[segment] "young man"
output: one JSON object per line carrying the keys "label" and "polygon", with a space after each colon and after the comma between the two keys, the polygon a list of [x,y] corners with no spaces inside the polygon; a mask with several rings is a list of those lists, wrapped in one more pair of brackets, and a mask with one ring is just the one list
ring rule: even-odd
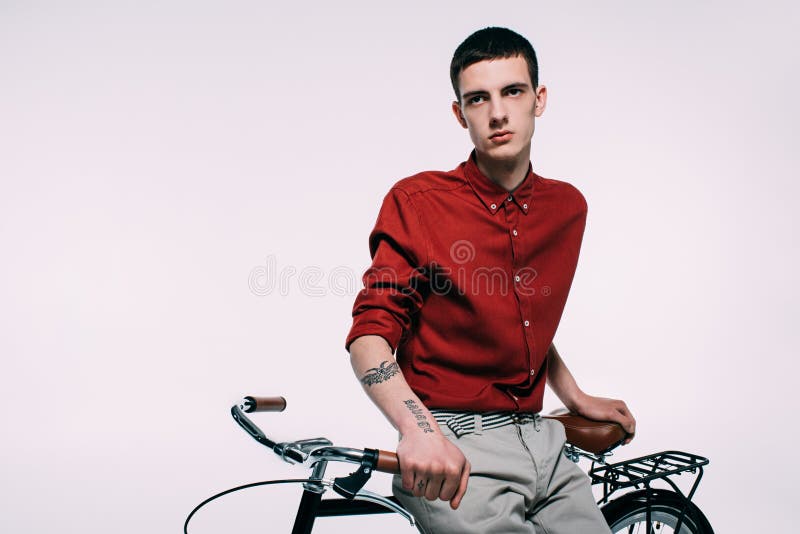
{"label": "young man", "polygon": [[456,50],[451,65],[451,77],[457,100],[451,105],[457,121],[468,131],[475,148],[469,159],[450,172],[424,172],[398,182],[386,196],[369,242],[373,263],[364,276],[365,288],[355,300],[353,326],[346,341],[354,370],[370,397],[402,435],[397,449],[402,473],[394,482],[394,494],[415,516],[426,533],[542,532],[563,534],[609,532],[593,499],[587,477],[563,455],[564,429],[559,423],[539,418],[546,381],[569,410],[596,420],[616,420],[633,436],[636,423],[623,401],[588,396],[579,388],[552,343],[575,271],[585,223],[586,205],[582,195],[570,184],[540,177],[531,171],[530,156],[535,120],[545,109],[547,89],[539,84],[536,54],[526,39],[506,28],[486,28],[471,35]]}

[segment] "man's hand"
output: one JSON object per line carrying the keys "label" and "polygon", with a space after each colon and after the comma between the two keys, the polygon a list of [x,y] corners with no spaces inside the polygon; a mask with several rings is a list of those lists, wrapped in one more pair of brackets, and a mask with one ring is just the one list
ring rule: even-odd
{"label": "man's hand", "polygon": [[636,421],[628,408],[624,402],[620,400],[584,395],[579,402],[575,404],[574,409],[578,414],[593,420],[600,421],[613,421],[619,423],[629,435],[623,443],[625,445],[631,442],[635,435]]}
{"label": "man's hand", "polygon": [[622,444],[628,444],[634,437],[636,424],[635,420],[625,403],[619,400],[591,396],[584,393],[578,386],[574,378],[560,356],[555,346],[551,344],[548,350],[548,372],[547,381],[551,388],[569,410],[590,419],[598,421],[613,421],[619,423],[629,435]]}
{"label": "man's hand", "polygon": [[397,449],[401,469],[402,487],[418,497],[423,496],[429,500],[440,499],[450,501],[451,509],[457,509],[466,491],[471,466],[460,450],[439,432],[429,433],[413,431],[402,437]]}

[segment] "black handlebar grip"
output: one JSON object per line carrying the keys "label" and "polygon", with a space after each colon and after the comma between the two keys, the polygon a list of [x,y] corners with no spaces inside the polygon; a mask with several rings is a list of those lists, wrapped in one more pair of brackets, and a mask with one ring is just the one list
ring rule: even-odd
{"label": "black handlebar grip", "polygon": [[243,410],[247,413],[269,411],[278,412],[282,411],[286,408],[287,402],[284,397],[263,397],[245,396],[242,406]]}

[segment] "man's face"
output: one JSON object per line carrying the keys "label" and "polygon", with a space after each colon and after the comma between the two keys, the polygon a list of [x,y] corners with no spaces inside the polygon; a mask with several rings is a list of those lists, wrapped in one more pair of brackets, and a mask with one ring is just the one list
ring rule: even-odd
{"label": "man's face", "polygon": [[529,159],[535,118],[541,115],[544,110],[546,99],[546,90],[544,86],[533,88],[525,59],[520,56],[481,61],[468,66],[459,74],[459,85],[462,103],[453,102],[453,110],[461,125],[467,129],[480,158],[497,161],[516,161]]}

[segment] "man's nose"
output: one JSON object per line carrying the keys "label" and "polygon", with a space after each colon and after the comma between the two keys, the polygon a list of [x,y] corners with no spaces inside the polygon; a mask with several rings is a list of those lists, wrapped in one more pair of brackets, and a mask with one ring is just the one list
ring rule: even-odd
{"label": "man's nose", "polygon": [[490,100],[490,119],[493,124],[502,124],[506,122],[508,118],[507,113],[507,109],[504,103],[501,98],[494,98]]}

